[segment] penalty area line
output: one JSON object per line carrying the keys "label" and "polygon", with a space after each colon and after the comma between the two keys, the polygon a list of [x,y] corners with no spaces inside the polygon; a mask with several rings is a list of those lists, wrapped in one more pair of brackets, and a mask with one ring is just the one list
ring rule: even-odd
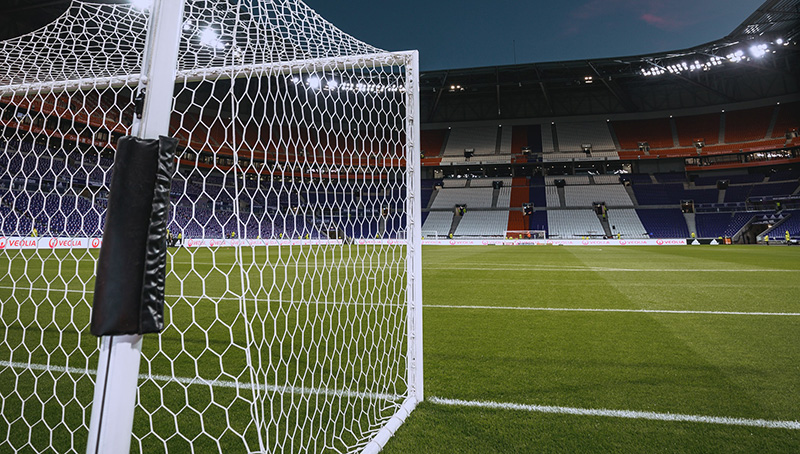
{"label": "penalty area line", "polygon": [[710,416],[620,410],[602,409],[588,409],[569,407],[521,404],[486,401],[471,401],[456,399],[448,399],[433,396],[425,399],[433,404],[451,406],[508,410],[565,415],[592,416],[659,421],[702,423],[777,429],[800,430],[800,421],[789,421],[741,418]]}

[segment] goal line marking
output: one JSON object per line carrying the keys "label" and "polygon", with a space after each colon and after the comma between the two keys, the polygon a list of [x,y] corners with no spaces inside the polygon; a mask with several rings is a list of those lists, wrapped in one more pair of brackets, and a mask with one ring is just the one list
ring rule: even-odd
{"label": "goal line marking", "polygon": [[[728,311],[678,310],[656,309],[593,308],[559,308],[537,307],[520,307],[473,305],[423,305],[423,309],[499,310],[516,311],[551,312],[585,312],[618,313],[670,314],[683,315],[720,315],[743,316],[770,316],[799,317],[800,313],[796,312],[762,312]],[[405,305],[392,302],[377,303],[361,302],[313,301],[271,299],[260,297],[257,299],[262,303],[269,303],[303,305],[361,306],[370,307],[402,307]],[[227,296],[173,295],[165,295],[169,298],[195,301],[205,299],[213,301],[240,301],[242,297]],[[4,290],[20,290],[59,293],[71,293],[88,294],[92,292],[74,289],[53,289],[22,287],[8,287],[0,286]],[[253,297],[249,295],[244,298],[249,302],[253,301]]]}
{"label": "goal line marking", "polygon": [[[225,380],[211,380],[198,377],[193,378],[187,377],[176,377],[165,375],[139,374],[137,379],[168,383],[178,383],[184,385],[201,385],[220,388],[227,388],[245,390],[255,389],[269,393],[286,394],[321,395],[337,397],[360,398],[389,401],[402,399],[403,396],[385,393],[374,393],[311,387],[304,387],[269,385],[257,384]],[[83,375],[97,375],[97,370],[89,369],[31,363],[0,361],[0,366],[18,370],[27,370],[47,372],[58,374]]]}
{"label": "goal line marking", "polygon": [[440,405],[522,411],[553,414],[587,416],[593,416],[661,421],[702,423],[779,429],[800,430],[800,421],[790,421],[755,419],[664,413],[603,409],[588,409],[569,407],[533,405],[484,401],[471,401],[456,399],[450,399],[431,396],[426,400],[432,403]]}
{"label": "goal line marking", "polygon": [[471,271],[542,271],[565,272],[651,272],[665,273],[667,272],[686,273],[728,273],[733,272],[756,273],[800,273],[800,270],[774,269],[688,269],[666,268],[655,269],[645,268],[621,268],[599,267],[558,267],[521,265],[513,267],[473,266],[448,266],[444,267],[428,266],[423,267],[426,270],[433,270],[444,271],[448,270]]}
{"label": "goal line marking", "polygon": [[800,316],[800,313],[788,312],[750,312],[728,311],[675,310],[647,309],[626,309],[604,308],[558,308],[536,307],[518,307],[496,306],[470,306],[448,305],[424,305],[425,308],[466,309],[497,310],[530,311],[557,312],[601,312],[624,313],[641,313],[664,314],[712,315],[760,316],[784,316],[793,317]]}
{"label": "goal line marking", "polygon": [[[471,401],[456,399],[450,399],[431,396],[426,400],[434,404],[452,406],[495,409],[569,415],[608,417],[662,421],[702,423],[796,430],[800,430],[800,421],[787,421],[710,416],[603,409],[588,409],[569,407],[522,404],[485,401]],[[355,398],[367,398],[377,400],[399,400],[402,396],[383,393],[366,393],[347,390],[335,390],[324,388],[316,388],[252,384],[233,381],[145,374],[140,374],[138,379],[187,385],[201,385],[213,387],[250,390],[254,389],[282,394],[325,395],[329,396]],[[18,362],[0,361],[0,366],[20,370],[28,370],[77,375],[96,375],[96,370],[60,366]]]}

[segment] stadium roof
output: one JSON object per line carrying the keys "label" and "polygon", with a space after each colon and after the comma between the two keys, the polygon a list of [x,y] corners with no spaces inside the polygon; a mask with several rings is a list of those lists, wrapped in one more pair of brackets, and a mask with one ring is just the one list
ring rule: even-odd
{"label": "stadium roof", "polygon": [[[659,112],[777,99],[797,98],[800,91],[800,0],[767,0],[727,36],[712,42],[674,51],[632,56],[477,68],[442,70],[423,73],[421,77],[421,108],[423,123],[441,123],[634,113]],[[5,0],[0,17],[0,39],[16,36],[49,23],[69,6],[70,0]],[[98,3],[127,3],[131,0],[92,0]]]}
{"label": "stadium roof", "polygon": [[422,117],[424,123],[436,123],[652,112],[688,109],[778,98],[798,98],[800,70],[800,0],[768,0],[726,37],[690,48],[658,53],[621,57],[476,68],[433,71],[422,74]]}
{"label": "stadium roof", "polygon": [[728,38],[737,39],[748,36],[760,36],[765,34],[776,35],[780,35],[787,39],[797,39],[798,35],[798,22],[800,22],[800,0],[768,0],[761,6],[728,36]]}

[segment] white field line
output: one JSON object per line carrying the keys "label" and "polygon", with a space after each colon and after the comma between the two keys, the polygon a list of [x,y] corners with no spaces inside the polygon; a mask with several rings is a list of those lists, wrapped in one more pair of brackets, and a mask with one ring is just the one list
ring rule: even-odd
{"label": "white field line", "polygon": [[[569,407],[533,405],[484,401],[469,401],[436,397],[430,397],[428,401],[440,405],[471,407],[569,415],[609,417],[663,421],[703,423],[769,428],[800,430],[800,421],[787,421],[706,416],[604,409],[585,409]],[[314,388],[252,384],[230,381],[160,375],[140,374],[138,379],[169,383],[177,383],[189,386],[193,385],[250,390],[255,388],[262,391],[283,394],[322,395],[338,397],[363,398],[378,400],[399,400],[402,396],[380,393],[364,393],[346,390],[333,390],[325,388]],[[0,366],[15,369],[48,372],[53,374],[96,375],[96,370],[40,364],[31,364],[19,362],[0,361]]]}
{"label": "white field line", "polygon": [[594,416],[661,421],[702,423],[779,429],[800,430],[800,422],[796,421],[754,419],[693,415],[605,409],[587,409],[568,407],[532,405],[483,401],[471,401],[433,397],[426,399],[432,403],[440,405],[483,408],[567,415]]}
{"label": "white field line", "polygon": [[[286,394],[319,395],[353,398],[363,398],[375,400],[398,400],[404,396],[382,393],[368,393],[346,390],[341,390],[322,388],[314,388],[287,386],[267,385],[221,380],[210,380],[197,377],[193,378],[185,377],[176,377],[165,375],[139,374],[139,380],[149,380],[166,383],[178,383],[184,385],[200,385],[221,388],[248,390],[256,389],[269,393]],[[60,366],[18,362],[0,361],[0,366],[18,370],[27,370],[47,372],[54,374],[87,375],[97,375],[97,370]]]}
{"label": "white field line", "polygon": [[564,267],[560,268],[523,266],[515,267],[495,267],[491,266],[485,267],[461,267],[457,266],[437,267],[425,266],[423,270],[448,270],[471,271],[528,271],[585,272],[589,271],[604,272],[654,272],[665,273],[669,272],[690,273],[714,273],[731,272],[762,273],[767,272],[772,273],[777,272],[800,273],[800,270],[764,269],[695,269],[655,268],[651,269],[647,268],[620,268],[598,267]]}
{"label": "white field line", "polygon": [[467,306],[445,305],[424,305],[425,308],[467,309],[496,310],[533,311],[572,312],[609,312],[632,313],[676,314],[717,315],[765,316],[800,316],[800,313],[786,312],[748,312],[726,311],[709,311],[687,310],[668,310],[646,309],[625,309],[603,308],[558,308],[536,307],[516,307],[494,306]]}
{"label": "white field line", "polygon": [[[476,305],[423,305],[424,309],[495,310],[545,312],[587,312],[610,313],[631,313],[693,315],[720,315],[743,316],[773,316],[796,317],[800,316],[799,312],[762,312],[728,311],[678,310],[606,308],[565,308],[531,307],[490,306]],[[388,302],[382,303],[352,302],[320,301],[297,301],[274,299],[258,298],[261,302],[270,303],[301,305],[364,306],[374,307],[379,306],[404,306],[404,304]],[[178,300],[197,300],[208,299],[214,301],[239,301],[241,297],[216,297],[193,295],[166,295],[167,298]],[[88,294],[93,292],[80,290],[66,289],[23,288],[6,287],[0,286],[0,289],[11,290],[20,290],[59,293],[73,293]],[[246,300],[251,301],[255,298],[247,295]]]}

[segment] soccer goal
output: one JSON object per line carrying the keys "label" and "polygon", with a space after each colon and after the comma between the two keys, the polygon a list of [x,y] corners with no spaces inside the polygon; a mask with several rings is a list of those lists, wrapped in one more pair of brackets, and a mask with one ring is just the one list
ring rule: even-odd
{"label": "soccer goal", "polygon": [[[423,396],[422,357],[418,58],[416,52],[384,52],[343,33],[299,0],[154,0],[109,4],[74,2],[55,22],[33,33],[0,43],[0,318],[0,417],[5,425],[0,452],[102,452],[106,426],[114,426],[137,452],[378,452]],[[130,135],[153,140],[164,134],[178,140],[171,175],[163,328],[159,334],[93,337],[89,331],[99,253],[105,247],[106,217],[114,174],[122,172],[117,145]],[[131,412],[112,401],[100,408],[112,389],[131,389]],[[128,356],[113,357],[123,343]]]}
{"label": "soccer goal", "polygon": [[546,231],[542,230],[507,230],[505,233],[505,239],[546,239]]}

